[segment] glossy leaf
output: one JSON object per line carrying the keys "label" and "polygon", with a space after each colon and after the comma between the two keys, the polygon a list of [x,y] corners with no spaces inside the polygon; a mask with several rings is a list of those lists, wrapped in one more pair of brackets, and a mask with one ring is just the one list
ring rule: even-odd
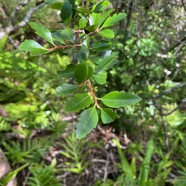
{"label": "glossy leaf", "polygon": [[102,31],[98,32],[99,35],[106,38],[114,38],[115,36],[114,31],[110,29],[106,29],[104,30],[100,30]]}
{"label": "glossy leaf", "polygon": [[110,3],[109,1],[102,1],[104,2],[100,2],[95,5],[94,5],[92,10],[94,11],[92,12],[99,13],[103,11],[107,8]]}
{"label": "glossy leaf", "polygon": [[78,121],[76,129],[76,136],[79,140],[80,139],[84,137],[92,131],[92,129],[94,129],[97,125],[99,118],[98,120],[98,115],[97,111],[95,107],[92,107],[88,109],[83,111],[80,115],[80,118],[79,116]]}
{"label": "glossy leaf", "polygon": [[79,87],[76,85],[68,84],[64,84],[56,88],[56,94],[60,96],[64,96],[72,93]]}
{"label": "glossy leaf", "polygon": [[77,67],[74,73],[74,75],[76,79],[76,81],[80,84],[87,80],[92,76],[94,71],[93,72],[93,68],[86,63],[80,63]]}
{"label": "glossy leaf", "polygon": [[25,40],[20,46],[19,48],[20,50],[30,52],[30,55],[33,56],[44,54],[49,53],[50,51],[44,48],[39,44],[33,40]]}
{"label": "glossy leaf", "polygon": [[102,28],[111,26],[115,24],[120,21],[126,17],[126,14],[124,13],[118,13],[120,14],[115,14],[111,17],[108,17],[104,23],[102,27]]}
{"label": "glossy leaf", "polygon": [[106,71],[102,70],[104,71],[101,71],[93,76],[97,83],[100,84],[105,84],[106,83],[107,75]]}
{"label": "glossy leaf", "polygon": [[57,41],[64,45],[65,43],[65,42],[62,35],[60,31],[55,31],[57,32],[52,33],[53,38]]}
{"label": "glossy leaf", "polygon": [[98,22],[101,14],[99,13],[92,13],[91,15],[90,13],[89,22],[90,26],[95,25],[97,25]]}
{"label": "glossy leaf", "polygon": [[110,123],[116,119],[117,117],[118,119],[118,116],[112,109],[108,108],[101,108],[101,117],[102,121],[104,124],[109,123]]}
{"label": "glossy leaf", "polygon": [[107,94],[101,98],[100,99],[103,103],[104,104],[109,107],[114,108],[124,107],[130,105],[132,105],[140,101],[142,99],[136,95],[128,93],[123,92],[125,91],[117,92],[119,91],[114,91],[112,92],[111,92]]}
{"label": "glossy leaf", "polygon": [[61,9],[61,11],[60,16],[63,21],[67,21],[66,20],[71,18],[72,14],[73,14],[72,7],[71,3],[69,1],[65,1],[62,6]]}
{"label": "glossy leaf", "polygon": [[59,70],[58,73],[59,77],[68,78],[72,77],[74,75],[74,71],[76,67],[76,66],[71,64],[69,65],[68,65],[66,69],[62,71]]}
{"label": "glossy leaf", "polygon": [[90,106],[92,100],[91,99],[90,95],[86,93],[81,93],[79,94],[75,94],[74,97],[70,98],[65,106],[65,112],[77,112],[81,110],[86,108],[86,107]]}
{"label": "glossy leaf", "polygon": [[115,9],[111,9],[109,10],[105,13],[102,15],[101,16],[98,22],[98,26],[100,27],[103,23],[114,10]]}
{"label": "glossy leaf", "polygon": [[111,62],[115,59],[115,54],[114,53],[112,54],[111,55],[99,60],[98,63],[98,65],[96,69],[94,70],[97,72],[99,72],[104,69],[107,70],[107,66],[109,66]]}
{"label": "glossy leaf", "polygon": [[61,36],[66,44],[70,43],[68,42],[73,43],[73,33],[72,29],[68,28],[65,29],[61,31]]}
{"label": "glossy leaf", "polygon": [[52,35],[49,29],[45,28],[42,24],[40,24],[33,22],[29,22],[29,24],[36,32],[36,34],[44,38],[45,40],[54,45]]}
{"label": "glossy leaf", "polygon": [[97,51],[102,51],[110,49],[112,47],[112,43],[110,42],[103,42],[101,43],[100,43],[96,45],[92,48],[92,50]]}
{"label": "glossy leaf", "polygon": [[96,25],[90,25],[92,26],[87,26],[85,29],[85,33],[88,34],[88,33],[96,31],[96,29],[99,27]]}
{"label": "glossy leaf", "polygon": [[85,28],[86,27],[87,21],[83,16],[79,21],[79,28]]}

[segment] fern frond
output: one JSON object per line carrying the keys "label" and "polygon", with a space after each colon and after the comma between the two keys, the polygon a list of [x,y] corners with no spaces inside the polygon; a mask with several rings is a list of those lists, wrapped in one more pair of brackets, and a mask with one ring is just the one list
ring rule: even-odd
{"label": "fern frond", "polygon": [[10,124],[6,122],[3,118],[3,117],[0,116],[0,131],[7,131],[11,129],[11,128]]}

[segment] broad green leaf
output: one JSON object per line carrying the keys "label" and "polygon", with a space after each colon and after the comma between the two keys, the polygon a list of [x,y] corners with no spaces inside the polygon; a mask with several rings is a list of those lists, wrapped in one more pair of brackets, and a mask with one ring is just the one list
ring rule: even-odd
{"label": "broad green leaf", "polygon": [[36,32],[36,34],[44,38],[45,40],[54,45],[52,35],[49,29],[47,29],[41,24],[40,24],[33,22],[29,22],[29,24]]}
{"label": "broad green leaf", "polygon": [[103,70],[93,76],[97,83],[100,84],[105,84],[106,83],[107,75],[106,71]]}
{"label": "broad green leaf", "polygon": [[105,13],[102,15],[101,16],[98,22],[98,27],[100,27],[107,18],[114,10],[115,9],[111,9],[109,10]]}
{"label": "broad green leaf", "polygon": [[102,121],[104,124],[109,123],[110,123],[116,119],[117,117],[118,119],[118,116],[112,109],[108,108],[101,108],[101,117]]}
{"label": "broad green leaf", "polygon": [[8,37],[8,35],[5,35],[0,41],[0,51],[2,51],[7,41]]}
{"label": "broad green leaf", "polygon": [[140,101],[142,99],[136,95],[128,93],[123,92],[125,91],[117,92],[119,91],[114,91],[112,92],[111,92],[107,94],[101,98],[100,99],[103,103],[104,104],[109,107],[114,108],[124,107],[130,105],[132,105]]}
{"label": "broad green leaf", "polygon": [[86,63],[80,63],[75,70],[74,75],[76,79],[76,81],[80,84],[84,82],[90,78],[93,74],[94,70],[93,72],[93,68]]}
{"label": "broad green leaf", "polygon": [[118,13],[120,14],[115,14],[111,17],[108,17],[104,23],[103,24],[102,28],[111,26],[115,24],[120,21],[126,17],[126,14],[124,13]]}
{"label": "broad green leaf", "polygon": [[66,44],[68,44],[70,40],[70,43],[74,43],[73,42],[73,33],[72,29],[68,28],[65,29],[61,31],[61,36]]}
{"label": "broad green leaf", "polygon": [[89,22],[90,26],[95,25],[97,25],[99,19],[101,15],[100,13],[92,13],[89,18]]}
{"label": "broad green leaf", "polygon": [[104,2],[100,2],[93,6],[92,11],[96,13],[98,13],[102,12],[107,8],[110,3],[109,1],[102,1]]}
{"label": "broad green leaf", "polygon": [[80,118],[79,116],[78,121],[76,129],[76,136],[79,140],[80,139],[84,137],[91,132],[91,130],[95,128],[97,125],[99,118],[98,120],[98,115],[97,111],[95,107],[92,107],[88,109],[83,111],[80,115]]}
{"label": "broad green leaf", "polygon": [[72,93],[79,87],[76,85],[68,84],[64,84],[56,88],[56,94],[60,96],[64,96]]}
{"label": "broad green leaf", "polygon": [[92,101],[90,95],[86,93],[82,93],[80,94],[75,94],[74,97],[70,98],[65,106],[65,112],[77,112],[81,110],[86,108],[86,107],[90,106],[90,105]]}
{"label": "broad green leaf", "polygon": [[52,35],[54,39],[62,44],[65,44],[65,42],[63,38],[63,36],[62,36],[60,31],[55,31],[57,32],[52,33]]}
{"label": "broad green leaf", "polygon": [[65,21],[71,18],[73,13],[72,8],[72,6],[69,1],[66,1],[62,4],[60,16],[63,21]]}
{"label": "broad green leaf", "polygon": [[79,21],[79,28],[85,28],[87,23],[87,22],[86,18],[82,17]]}
{"label": "broad green leaf", "polygon": [[92,26],[87,26],[85,29],[85,33],[88,34],[88,33],[96,31],[96,29],[99,27],[96,25],[90,25]]}
{"label": "broad green leaf", "polygon": [[52,3],[51,6],[51,8],[59,10],[61,9],[62,3],[58,2],[54,3]]}
{"label": "broad green leaf", "polygon": [[102,51],[110,49],[112,47],[112,43],[110,42],[103,42],[101,43],[100,43],[96,45],[92,48],[92,50],[97,51]]}
{"label": "broad green leaf", "polygon": [[33,56],[44,54],[51,52],[49,50],[44,48],[39,44],[33,40],[26,40],[21,44],[20,44],[19,48],[20,50],[30,52],[30,55]]}
{"label": "broad green leaf", "polygon": [[115,53],[111,54],[111,55],[99,60],[97,63],[98,63],[98,65],[96,69],[95,68],[96,73],[99,72],[104,69],[107,70],[107,66],[109,66],[111,62],[115,59]]}
{"label": "broad green leaf", "polygon": [[106,38],[114,38],[115,37],[114,32],[113,30],[109,29],[104,29],[106,30],[102,30],[98,32],[99,35]]}
{"label": "broad green leaf", "polygon": [[60,70],[57,72],[59,76],[59,77],[68,78],[72,77],[74,74],[74,72],[76,68],[76,66],[72,64],[71,64],[69,65],[68,65],[66,69],[62,71]]}

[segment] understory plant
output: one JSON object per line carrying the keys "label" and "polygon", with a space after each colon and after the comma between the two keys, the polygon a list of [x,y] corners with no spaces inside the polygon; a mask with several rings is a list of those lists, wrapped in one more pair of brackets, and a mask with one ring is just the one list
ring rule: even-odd
{"label": "understory plant", "polygon": [[97,126],[100,117],[103,124],[110,123],[119,117],[114,110],[116,108],[132,105],[140,101],[141,98],[134,94],[121,91],[111,91],[104,95],[97,96],[97,88],[96,84],[103,85],[107,83],[107,70],[114,67],[117,62],[117,57],[116,53],[112,51],[112,44],[111,39],[114,39],[116,30],[113,30],[112,27],[125,18],[127,14],[123,13],[113,14],[114,10],[109,1],[102,1],[98,2],[93,0],[83,6],[79,1],[71,0],[66,0],[62,3],[49,1],[50,6],[60,11],[61,25],[62,29],[55,31],[50,31],[41,24],[33,22],[29,22],[29,24],[38,36],[42,37],[47,43],[42,46],[37,42],[33,40],[25,40],[20,46],[20,50],[29,52],[31,56],[45,55],[58,50],[60,55],[68,55],[72,57],[72,61],[64,70],[60,70],[57,72],[59,77],[65,78],[67,82],[56,88],[56,93],[61,96],[66,97],[68,96],[64,109],[66,113],[73,112],[81,112],[78,118],[78,122],[76,126],[76,137],[80,139],[84,137],[92,131]]}

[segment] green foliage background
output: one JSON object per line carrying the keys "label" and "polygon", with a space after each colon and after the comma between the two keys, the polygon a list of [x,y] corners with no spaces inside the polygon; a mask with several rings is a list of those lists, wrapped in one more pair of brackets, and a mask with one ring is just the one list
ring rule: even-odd
{"label": "green foliage background", "polygon": [[[96,135],[98,143],[96,146],[89,137],[79,141],[75,138],[73,119],[69,122],[63,122],[66,118],[72,116],[64,114],[66,98],[57,96],[55,88],[66,82],[56,73],[65,69],[67,65],[75,61],[76,56],[72,54],[70,58],[61,51],[56,51],[48,55],[33,57],[19,51],[18,46],[26,39],[35,39],[44,47],[48,47],[47,43],[37,36],[28,24],[11,33],[5,38],[0,41],[0,101],[1,107],[0,130],[0,144],[14,170],[29,163],[29,167],[22,170],[16,174],[20,185],[27,179],[27,185],[71,185],[78,176],[79,180],[75,185],[137,185],[141,186],[148,185],[185,185],[186,143],[185,133],[186,115],[186,42],[186,23],[185,19],[186,13],[186,4],[175,1],[133,1],[110,1],[116,13],[126,13],[128,17],[113,28],[116,37],[111,40],[113,49],[116,53],[117,61],[108,72],[106,85],[96,85],[97,94],[101,97],[111,91],[125,91],[139,95],[143,99],[137,105],[117,109],[117,114],[121,117],[110,124],[115,130],[116,137],[124,131],[132,142],[123,151],[120,146],[124,139],[115,140],[116,147],[105,150],[102,134]],[[53,31],[64,26],[60,22],[60,17],[55,9],[50,8],[58,6],[61,1],[45,1],[54,5],[47,5],[33,14],[30,21],[40,23]],[[100,170],[89,159],[103,158],[98,152],[102,149],[105,153],[114,155],[116,164],[112,165],[116,171],[106,175],[96,174],[96,170]],[[5,28],[8,24],[8,19],[19,2],[15,1],[0,1],[2,9],[0,13],[1,27]],[[13,23],[16,25],[24,16],[28,9],[40,2],[32,1],[22,8],[22,13],[17,16]],[[88,1],[78,1],[88,10],[98,1],[90,0]],[[53,148],[60,149],[59,155],[51,156]],[[87,181],[82,177],[91,178],[92,182]],[[92,172],[91,176],[86,174],[86,171]],[[70,176],[64,177],[66,172]],[[47,159],[48,155],[52,157]]]}

